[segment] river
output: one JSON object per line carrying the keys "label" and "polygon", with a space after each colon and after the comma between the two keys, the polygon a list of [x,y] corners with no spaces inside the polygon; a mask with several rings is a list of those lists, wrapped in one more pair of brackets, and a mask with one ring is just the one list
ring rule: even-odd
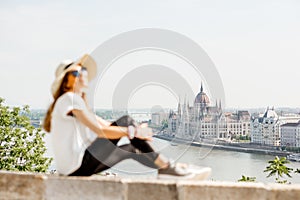
{"label": "river", "polygon": [[[266,178],[267,173],[263,172],[267,165],[269,160],[273,160],[274,156],[250,153],[237,152],[231,151],[220,150],[204,147],[198,147],[181,144],[173,144],[167,141],[156,138],[155,137],[152,143],[154,148],[168,157],[180,162],[184,162],[201,166],[207,166],[212,168],[212,174],[209,180],[226,181],[236,181],[242,177],[242,175],[252,177],[256,177],[256,182],[275,182],[275,177]],[[111,168],[109,171],[117,173],[119,176],[130,177],[134,176],[145,177],[152,177],[156,175],[156,171],[140,164],[132,160],[125,160]],[[292,179],[286,178],[290,183],[300,183],[300,174],[291,173]],[[294,169],[300,168],[300,162],[292,162],[286,165]],[[46,145],[49,150],[48,155],[52,155],[50,146],[49,145],[49,139],[46,139]],[[53,170],[54,166],[54,162],[51,167]]]}

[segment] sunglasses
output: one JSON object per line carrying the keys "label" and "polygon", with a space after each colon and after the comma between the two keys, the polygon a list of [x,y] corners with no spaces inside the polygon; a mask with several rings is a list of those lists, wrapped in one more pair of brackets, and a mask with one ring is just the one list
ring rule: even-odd
{"label": "sunglasses", "polygon": [[81,70],[77,71],[70,71],[70,75],[71,74],[75,77],[79,77],[80,76],[82,72],[87,71],[87,68],[83,67],[82,66]]}

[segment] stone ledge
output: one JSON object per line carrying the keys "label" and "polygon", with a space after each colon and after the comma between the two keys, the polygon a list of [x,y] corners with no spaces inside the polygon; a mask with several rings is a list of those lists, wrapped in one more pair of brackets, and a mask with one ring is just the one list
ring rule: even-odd
{"label": "stone ledge", "polygon": [[192,200],[197,199],[228,199],[232,200],[239,199],[269,200],[294,199],[300,199],[300,184],[288,185],[274,184],[252,183],[225,182],[211,181],[207,181],[159,180],[155,178],[144,179],[133,179],[114,177],[93,176],[89,177],[66,177],[62,176],[33,173],[27,173],[0,171],[0,199],[43,199],[47,200],[66,199],[114,199],[127,200],[162,199],[167,200],[172,199],[183,200],[188,199]]}

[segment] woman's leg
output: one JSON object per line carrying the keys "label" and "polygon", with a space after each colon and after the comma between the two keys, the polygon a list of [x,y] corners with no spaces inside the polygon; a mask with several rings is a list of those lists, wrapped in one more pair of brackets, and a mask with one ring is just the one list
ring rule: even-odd
{"label": "woman's leg", "polygon": [[[150,153],[155,152],[150,156],[155,159],[158,155],[147,141],[136,138],[134,138],[131,140],[131,144],[141,152],[146,153]],[[126,127],[131,126],[131,125],[136,127],[137,125],[133,118],[127,115],[123,116],[111,124],[111,126],[122,126]],[[110,140],[115,144],[119,141],[117,140]]]}
{"label": "woman's leg", "polygon": [[[127,127],[131,125],[135,127],[137,126],[136,122],[131,117],[127,115],[125,115],[121,117],[115,121],[111,123],[111,126],[120,126]],[[120,139],[112,139],[110,140],[114,145],[118,145],[117,144],[119,140]]]}
{"label": "woman's leg", "polygon": [[98,159],[97,159],[87,150],[86,150],[80,167],[74,172],[68,175],[71,176],[89,176],[93,175],[95,170],[100,163]]}
{"label": "woman's leg", "polygon": [[[123,149],[123,151],[127,151],[131,152],[131,159],[132,158],[138,161],[140,160],[141,163],[146,165],[150,167],[155,167],[157,166],[153,166],[154,161],[158,158],[159,154],[155,152],[148,142],[137,138],[133,138],[131,141],[131,146],[133,146],[134,150],[128,150],[128,149],[127,145],[119,147],[115,147],[115,148]],[[126,127],[131,126],[137,126],[136,121],[135,123],[134,119],[127,115],[124,115],[112,123],[111,126],[122,126]],[[114,147],[113,145],[106,144],[106,150],[108,152],[104,154],[108,154],[112,152],[114,151],[112,150]],[[115,139],[117,140],[108,140],[110,141],[115,145],[118,143],[119,139]],[[96,144],[98,145],[93,145],[96,147],[103,146],[103,144]],[[106,160],[103,158],[98,158],[101,160]],[[119,159],[110,159],[113,161]],[[148,158],[147,162],[144,158]],[[137,155],[137,151],[138,149],[139,153]],[[133,151],[134,153],[133,155],[132,153]],[[94,151],[97,152],[97,151],[98,150]]]}
{"label": "woman's leg", "polygon": [[151,168],[158,169],[157,165],[155,164],[153,160],[149,159],[149,157],[144,154],[141,154],[136,152],[136,148],[130,144],[126,145],[124,145],[117,148],[109,155],[109,157],[99,164],[95,170],[94,173],[98,173],[105,170],[126,159],[133,159],[142,164],[146,166]]}
{"label": "woman's leg", "polygon": [[103,138],[97,138],[88,148],[85,152],[82,163],[81,167],[69,176],[89,176],[93,174],[98,173],[104,170],[108,169],[116,164],[121,161],[127,159],[133,159],[148,167],[157,169],[158,168],[153,159],[144,153],[139,153],[134,146],[130,144],[119,147],[116,146],[108,140]]}
{"label": "woman's leg", "polygon": [[[134,139],[130,140],[132,145],[142,153],[144,153],[151,161],[155,162],[156,165],[160,167],[164,167],[168,165],[168,159],[161,155],[157,153],[147,141],[136,138],[132,138]],[[137,127],[137,125],[133,118],[127,115],[126,115],[124,116],[123,116],[111,124],[111,126],[123,126],[127,127],[131,125]],[[117,144],[118,140],[111,140],[115,145]]]}
{"label": "woman's leg", "polygon": [[131,116],[125,115],[121,117],[112,123],[111,126],[122,126],[126,127],[131,126],[131,125],[136,127],[137,125],[133,118],[129,117]]}
{"label": "woman's leg", "polygon": [[[147,141],[136,138],[131,139],[131,144],[125,145],[118,147],[116,145],[119,139],[115,140],[109,140],[101,138],[98,138],[90,145],[86,151],[80,168],[70,175],[73,176],[88,176],[102,171],[108,169],[122,160],[131,158],[149,167],[158,169],[157,168],[161,167],[167,163],[159,154],[155,152],[151,146]],[[111,126],[137,126],[136,122],[129,116],[125,115],[120,118],[111,124]]]}
{"label": "woman's leg", "polygon": [[151,145],[146,141],[138,138],[134,138],[130,140],[132,145],[142,153],[143,153],[148,157],[150,158],[148,159],[155,161],[159,155],[157,152],[155,152]]}

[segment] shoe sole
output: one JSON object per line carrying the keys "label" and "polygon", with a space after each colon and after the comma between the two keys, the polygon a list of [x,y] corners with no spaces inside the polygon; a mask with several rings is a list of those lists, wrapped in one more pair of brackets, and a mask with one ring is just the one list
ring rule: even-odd
{"label": "shoe sole", "polygon": [[171,179],[194,180],[206,180],[211,174],[211,168],[207,167],[189,166],[189,167],[188,171],[192,173],[185,176],[180,176],[164,174],[158,174],[158,179]]}
{"label": "shoe sole", "polygon": [[205,180],[210,176],[212,171],[211,168],[207,167],[202,167],[204,168],[193,169],[189,170],[191,171],[191,173],[195,174],[195,177],[192,179],[197,180]]}

